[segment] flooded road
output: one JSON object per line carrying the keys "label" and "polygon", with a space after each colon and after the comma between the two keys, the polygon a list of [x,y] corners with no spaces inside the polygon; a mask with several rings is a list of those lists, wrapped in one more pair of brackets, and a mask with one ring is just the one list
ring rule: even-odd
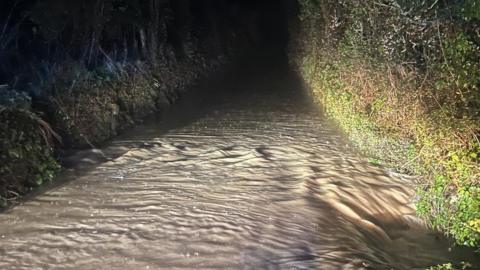
{"label": "flooded road", "polygon": [[240,76],[228,77],[200,86],[198,91],[164,114],[164,120],[153,121],[138,127],[112,142],[103,149],[74,157],[78,167],[62,174],[63,183],[0,215],[0,269],[422,269],[433,264],[471,259],[471,251],[451,247],[451,242],[437,233],[430,231],[416,218],[412,203],[414,189],[412,180],[371,165],[353,150],[335,128],[310,101],[300,82],[287,68],[278,67],[274,69],[250,67]]}

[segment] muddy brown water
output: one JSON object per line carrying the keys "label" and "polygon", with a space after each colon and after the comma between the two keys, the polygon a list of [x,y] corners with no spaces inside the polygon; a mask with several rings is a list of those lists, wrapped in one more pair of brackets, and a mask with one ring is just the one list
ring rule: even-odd
{"label": "muddy brown water", "polygon": [[369,164],[366,159],[357,153],[315,106],[297,78],[285,68],[264,69],[251,66],[242,75],[204,84],[201,88],[211,88],[208,95],[198,90],[159,119],[137,127],[100,150],[77,154],[70,161],[77,164],[76,168],[65,172],[60,178],[60,184],[0,214],[0,269],[424,269],[428,266],[449,261],[478,260],[471,250],[453,247],[451,241],[430,230],[416,217],[413,204],[414,187],[412,179]]}

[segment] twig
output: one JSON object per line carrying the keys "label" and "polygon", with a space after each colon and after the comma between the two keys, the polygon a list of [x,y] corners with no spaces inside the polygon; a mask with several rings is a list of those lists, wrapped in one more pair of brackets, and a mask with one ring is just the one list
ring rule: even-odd
{"label": "twig", "polygon": [[426,10],[428,11],[432,10],[438,3],[439,0],[437,0]]}

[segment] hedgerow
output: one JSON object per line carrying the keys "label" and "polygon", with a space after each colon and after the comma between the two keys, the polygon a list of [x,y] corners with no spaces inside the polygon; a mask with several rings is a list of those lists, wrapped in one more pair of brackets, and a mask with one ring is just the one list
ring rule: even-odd
{"label": "hedgerow", "polygon": [[400,1],[393,0],[377,1],[350,0],[332,1],[301,0],[300,31],[296,31],[296,42],[291,45],[291,58],[327,112],[362,150],[374,160],[401,171],[422,175],[423,180],[419,183],[417,206],[418,213],[433,227],[453,236],[461,245],[480,246],[480,31],[480,1],[474,0],[460,1]]}

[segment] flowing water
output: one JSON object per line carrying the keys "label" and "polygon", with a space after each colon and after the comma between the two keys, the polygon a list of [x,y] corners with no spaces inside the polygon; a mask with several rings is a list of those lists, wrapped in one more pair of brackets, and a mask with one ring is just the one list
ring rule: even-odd
{"label": "flowing water", "polygon": [[413,207],[414,188],[412,179],[391,173],[384,169],[371,165],[356,152],[313,104],[296,77],[278,64],[274,70],[251,66],[235,76],[225,74],[223,78],[202,85],[162,117],[134,129],[110,143],[100,151],[79,152],[69,160],[78,166],[62,174],[59,184],[0,215],[0,269],[421,269],[437,263],[475,259],[471,250],[452,248],[451,241],[426,228],[415,215]]}

